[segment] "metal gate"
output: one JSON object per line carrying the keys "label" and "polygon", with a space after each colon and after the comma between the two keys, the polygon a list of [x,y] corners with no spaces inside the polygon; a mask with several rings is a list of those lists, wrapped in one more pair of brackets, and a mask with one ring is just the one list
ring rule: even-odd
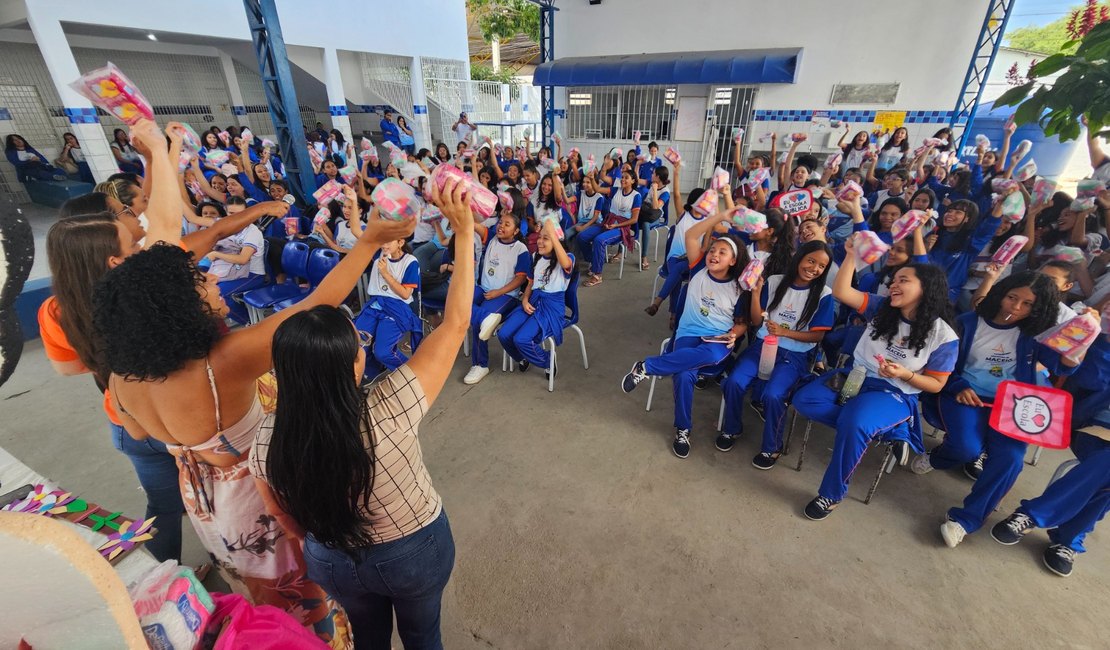
{"label": "metal gate", "polygon": [[742,143],[741,162],[750,151],[752,133],[750,127],[757,90],[757,86],[733,86],[713,88],[714,106],[713,115],[706,125],[709,132],[708,144],[711,149],[703,160],[712,160],[714,165],[729,169],[732,164],[734,145],[732,138],[732,130],[736,127],[744,128],[745,134]]}
{"label": "metal gate", "polygon": [[[36,88],[29,85],[0,85],[0,106],[6,106],[11,115],[14,126],[14,132],[20,135],[32,146],[48,157],[47,149],[53,150],[58,148],[61,138],[54,126]],[[0,168],[0,187],[8,199],[17,203],[29,202],[30,198],[16,178],[15,168],[5,162]]]}

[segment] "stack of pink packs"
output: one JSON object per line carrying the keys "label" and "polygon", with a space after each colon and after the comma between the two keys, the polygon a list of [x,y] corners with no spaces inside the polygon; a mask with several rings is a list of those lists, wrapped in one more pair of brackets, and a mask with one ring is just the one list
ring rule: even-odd
{"label": "stack of pink packs", "polygon": [[621,160],[623,156],[623,150],[615,147],[610,152],[609,156],[616,160]]}
{"label": "stack of pink packs", "polygon": [[[371,194],[371,198],[383,217],[399,221],[404,219],[416,217],[419,211],[419,204],[414,189],[403,182],[393,178],[387,178],[380,182]],[[448,165],[441,165],[438,167],[445,167]]]}
{"label": "stack of pink packs", "polygon": [[580,149],[577,147],[573,147],[568,151],[568,156],[573,154],[577,154],[580,153]]}
{"label": "stack of pink packs", "polygon": [[937,147],[942,146],[947,142],[940,138],[931,137],[924,139],[923,144],[926,147]]}
{"label": "stack of pink packs", "polygon": [[729,172],[718,166],[715,169],[711,178],[710,188],[715,191],[727,186],[729,182]]}
{"label": "stack of pink packs", "polygon": [[229,178],[239,175],[239,170],[233,164],[227,163],[220,166],[220,173]]}
{"label": "stack of pink packs", "polygon": [[264,150],[272,151],[275,147],[275,143],[271,140],[264,138],[260,141]]}
{"label": "stack of pink packs", "polygon": [[641,137],[641,131],[637,130],[633,131],[633,138],[634,144],[638,145],[640,141]]}
{"label": "stack of pink packs", "polygon": [[1036,176],[1038,170],[1035,160],[1030,160],[1029,162],[1018,168],[1014,174],[1014,178],[1019,182],[1024,182]]}
{"label": "stack of pink packs", "polygon": [[1028,242],[1028,237],[1021,235],[1014,235],[1007,239],[998,249],[991,258],[991,263],[997,264],[1003,266],[1010,264]]}
{"label": "stack of pink packs", "polygon": [[909,236],[918,228],[928,220],[929,216],[925,211],[919,210],[910,210],[893,222],[891,226],[891,231],[893,242],[897,242]]}
{"label": "stack of pink packs", "polygon": [[190,166],[192,158],[194,154],[183,148],[179,154],[179,173],[184,171]]}
{"label": "stack of pink packs", "polygon": [[732,213],[731,220],[734,226],[742,232],[749,234],[754,234],[760,232],[768,227],[766,216],[762,213],[742,206],[738,206]]}
{"label": "stack of pink packs", "polygon": [[876,262],[889,250],[890,246],[881,240],[875,232],[868,230],[859,231],[854,234],[854,246],[857,256],[864,264],[869,265]]}
{"label": "stack of pink packs", "polygon": [[249,129],[245,128],[241,130],[240,137],[241,141],[249,145],[253,142],[254,137],[252,132]]}
{"label": "stack of pink packs", "polygon": [[314,216],[313,221],[314,226],[321,227],[325,226],[331,217],[330,211],[325,207],[321,207]]}
{"label": "stack of pink packs", "polygon": [[1031,140],[1023,140],[1015,147],[1013,155],[1019,160],[1022,159],[1030,153],[1032,146]]}
{"label": "stack of pink packs", "polygon": [[70,87],[88,99],[94,104],[129,125],[133,125],[141,119],[154,120],[152,106],[130,80],[110,61],[106,66],[89,72],[70,84]]}
{"label": "stack of pink packs", "polygon": [[498,206],[498,197],[492,192],[461,170],[453,165],[438,165],[431,172],[430,181],[439,191],[443,192],[447,178],[453,178],[465,187],[465,192],[469,200],[472,210],[485,219],[495,214]]}
{"label": "stack of pink packs", "polygon": [[712,215],[717,211],[719,198],[715,191],[710,190],[702,193],[701,197],[692,207],[693,211],[704,216]]}
{"label": "stack of pink packs", "polygon": [[315,148],[310,146],[308,149],[308,153],[311,161],[314,166],[318,166],[323,163],[323,158],[319,151]]}
{"label": "stack of pink packs", "polygon": [[285,217],[283,220],[285,228],[286,237],[293,237],[298,233],[299,225],[297,217]]}
{"label": "stack of pink packs", "polygon": [[354,185],[357,175],[357,171],[351,163],[338,170],[340,176],[346,185]]}
{"label": "stack of pink packs", "polygon": [[1065,246],[1057,248],[1053,258],[1055,260],[1067,262],[1073,264],[1085,264],[1087,260],[1084,251],[1077,247]]}
{"label": "stack of pink packs", "polygon": [[217,135],[218,138],[225,147],[231,145],[231,140],[230,135],[228,131],[224,130],[225,131],[220,131]]}
{"label": "stack of pink packs", "polygon": [[824,169],[831,169],[840,165],[843,159],[843,154],[838,152],[829,155],[826,159],[824,165]]}
{"label": "stack of pink packs", "polygon": [[664,154],[664,158],[673,165],[679,163],[682,159],[680,154],[676,150],[671,147],[667,147]]}
{"label": "stack of pink packs", "polygon": [[596,165],[595,156],[591,153],[587,158],[585,169],[585,173],[589,174],[596,169]]}
{"label": "stack of pink packs", "polygon": [[790,137],[792,142],[802,142],[807,140],[809,136],[805,133],[798,132],[792,133]]}
{"label": "stack of pink packs", "polygon": [[431,222],[440,220],[444,217],[442,213],[438,208],[438,207],[431,203],[425,203],[420,216],[421,222]]}
{"label": "stack of pink packs", "polygon": [[1084,313],[1050,329],[1035,337],[1037,341],[1042,343],[1051,349],[1072,360],[1078,359],[1094,342],[1100,333],[1100,326],[1097,319],[1089,313]]}
{"label": "stack of pink packs", "polygon": [[847,193],[854,192],[856,197],[862,197],[863,193],[861,186],[854,181],[849,180],[839,186],[835,193],[835,197],[839,200],[847,200]]}
{"label": "stack of pink packs", "polygon": [[754,189],[758,187],[768,180],[770,175],[769,169],[765,167],[761,167],[749,172],[747,179],[747,184]]}
{"label": "stack of pink packs", "polygon": [[1099,194],[1105,189],[1105,185],[1101,181],[1091,178],[1079,180],[1077,187],[1076,199],[1071,203],[1071,209],[1077,211],[1085,211],[1093,209],[1096,200]]}
{"label": "stack of pink packs", "polygon": [[562,136],[557,130],[552,133],[552,139],[557,143],[561,143],[562,141]]}
{"label": "stack of pink packs", "polygon": [[341,185],[333,180],[329,180],[318,188],[313,194],[316,203],[321,206],[325,206],[334,200],[340,200],[343,195],[343,191]]}
{"label": "stack of pink packs", "polygon": [[176,130],[181,135],[183,143],[182,151],[187,151],[193,153],[199,153],[203,145],[199,136],[190,125],[182,123]]}
{"label": "stack of pink packs", "polygon": [[1024,217],[1025,213],[1025,202],[1024,197],[1019,191],[1014,191],[1002,198],[1002,216],[1003,220],[1009,223],[1016,223]]}
{"label": "stack of pink packs", "polygon": [[514,202],[512,196],[506,191],[499,191],[497,195],[501,208],[505,210],[512,210]]}
{"label": "stack of pink packs", "polygon": [[741,274],[738,280],[740,286],[743,290],[752,291],[759,279],[762,275],[764,268],[764,263],[761,259],[757,258],[750,261]]}
{"label": "stack of pink packs", "polygon": [[220,149],[210,149],[205,154],[205,160],[212,165],[221,166],[229,162],[229,154],[227,151]]}
{"label": "stack of pink packs", "polygon": [[732,130],[732,139],[734,143],[739,143],[744,135],[744,129],[741,127],[734,127]]}
{"label": "stack of pink packs", "polygon": [[1042,205],[1048,203],[1057,190],[1057,184],[1051,180],[1043,178],[1038,178],[1034,184],[1032,196],[1035,205]]}
{"label": "stack of pink packs", "polygon": [[991,189],[994,193],[1005,194],[1010,191],[1017,189],[1018,183],[1016,180],[1004,178],[994,178],[991,182]]}

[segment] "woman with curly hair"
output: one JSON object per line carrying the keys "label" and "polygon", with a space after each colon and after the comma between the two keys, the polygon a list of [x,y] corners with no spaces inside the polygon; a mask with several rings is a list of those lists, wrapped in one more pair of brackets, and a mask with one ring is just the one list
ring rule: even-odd
{"label": "woman with curly hair", "polygon": [[968,533],[976,531],[1013,485],[1022,470],[1027,443],[1007,437],[988,426],[991,405],[1001,381],[1012,380],[1035,385],[1038,363],[1057,376],[1070,375],[1079,362],[1060,355],[1033,338],[1056,324],[1059,296],[1054,280],[1047,275],[1026,270],[1006,278],[994,286],[974,311],[961,314],[955,324],[961,338],[954,373],[940,394],[926,396],[923,402],[926,421],[947,432],[944,441],[930,452],[917,456],[910,467],[916,474],[924,474],[936,469],[949,469],[973,461],[986,451],[982,473],[974,484],[962,507],[950,509],[940,531],[946,546],[955,548]]}
{"label": "woman with curly hair", "polygon": [[[853,365],[863,367],[867,374],[857,395],[842,402],[838,396],[840,377],[847,369],[832,370],[799,389],[794,398],[794,406],[802,415],[834,428],[836,432],[833,453],[816,497],[805,507],[804,515],[811,520],[824,520],[847,494],[849,481],[870,442],[875,438],[894,443],[901,463],[907,462],[908,446],[919,452],[924,450],[917,406],[919,393],[938,393],[954,368],[959,340],[948,322],[951,310],[944,273],[939,267],[911,262],[896,272],[886,298],[862,292],[851,287],[853,273],[838,273],[833,284],[833,297],[849,308],[858,311],[869,322],[854,351]],[[853,241],[849,240],[846,246],[845,268],[855,268],[856,258]]]}

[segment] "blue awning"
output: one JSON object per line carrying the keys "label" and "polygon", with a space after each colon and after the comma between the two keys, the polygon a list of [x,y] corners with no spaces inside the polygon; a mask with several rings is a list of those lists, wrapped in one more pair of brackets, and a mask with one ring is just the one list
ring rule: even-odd
{"label": "blue awning", "polygon": [[620,56],[563,58],[541,64],[534,70],[533,85],[544,86],[727,84],[795,83],[802,50],[798,48],[645,54]]}

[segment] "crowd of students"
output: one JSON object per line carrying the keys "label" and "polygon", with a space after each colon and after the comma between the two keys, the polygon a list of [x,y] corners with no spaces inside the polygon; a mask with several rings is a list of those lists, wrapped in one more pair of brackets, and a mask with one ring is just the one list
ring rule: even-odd
{"label": "crowd of students", "polygon": [[[464,337],[469,337],[472,365],[461,381],[475,385],[489,374],[489,340],[495,337],[518,368],[558,372],[543,341],[561,342],[572,292],[601,284],[606,265],[635,254],[647,270],[649,232],[667,228],[662,287],[645,311],[653,317],[666,305],[673,332],[667,352],[637,362],[621,383],[626,393],[651,375],[674,377],[676,456],[690,455],[694,390],[716,380],[723,386],[725,413],[716,448],[728,452],[740,436],[746,403],[765,421],[756,468],[772,469],[781,453],[788,406],[837,430],[832,462],[805,516],[822,520],[838,505],[870,440],[896,443],[903,464],[915,450],[914,472],[965,466],[978,477],[963,507],[953,509],[941,533],[949,546],[981,526],[1020,473],[1025,446],[988,428],[985,408],[1000,380],[1060,380],[1076,397],[1074,446],[1082,464],[992,531],[1008,544],[1035,526],[1055,527],[1046,563],[1063,575],[1105,509],[1108,442],[1077,429],[1107,425],[1110,336],[1103,334],[1085,357],[1057,355],[1032,337],[1081,311],[1100,312],[1110,297],[1106,232],[1110,193],[1099,193],[1093,210],[1076,210],[1065,193],[1034,203],[1028,182],[1014,185],[1032,207],[1015,222],[1004,222],[989,179],[1009,179],[1019,159],[982,147],[968,165],[949,158],[943,137],[911,154],[902,129],[874,149],[866,132],[845,144],[840,164],[798,154],[797,137],[775,170],[762,155],[735,161],[734,181],[682,192],[682,162],[665,165],[656,142],[584,161],[577,149],[501,146],[481,137],[463,113],[454,127],[459,143],[415,151],[402,120],[386,114],[388,156],[316,126],[306,151],[320,182],[342,185],[342,196],[312,208],[293,199],[274,145],[235,127],[202,132],[200,154],[182,156],[184,129],[141,121],[112,144],[122,171],[64,206],[46,241],[56,293],[39,311],[46,354],[61,374],[90,374],[102,392],[114,443],[133,463],[160,531],[148,548],[160,560],[181,558],[181,513],[190,520],[225,580],[254,601],[284,608],[332,646],[388,647],[394,613],[405,647],[438,647],[440,599],[453,565],[454,548],[447,516],[422,460],[418,423],[444,385]],[[892,224],[912,208],[934,215],[874,264],[863,264],[856,233],[871,230],[890,244]],[[372,191],[388,177],[414,186],[417,218],[383,217]],[[437,165],[456,165],[498,197],[498,209],[485,218],[473,212],[467,183],[429,181]],[[309,287],[287,267],[284,251],[302,246],[332,258],[331,270]],[[297,294],[260,320],[245,307],[253,291],[284,283]],[[1029,234],[1028,253],[1005,268],[988,263],[993,252],[1014,233]],[[9,153],[31,178],[51,166],[24,141],[9,136]],[[807,214],[790,215],[775,207],[777,194],[806,187],[817,197]],[[853,365],[867,371],[858,395],[842,403],[837,388]],[[927,453],[922,440],[919,400],[927,421],[946,431],[945,443]],[[742,233],[731,220],[740,208],[763,212],[767,227]],[[1110,177],[1110,161],[1091,140],[1097,177]],[[1070,244],[1081,248],[1082,263],[1064,261]],[[763,273],[745,277],[751,260],[763,262]],[[774,348],[774,368],[765,376],[763,358]],[[67,139],[69,161],[80,145]]]}

